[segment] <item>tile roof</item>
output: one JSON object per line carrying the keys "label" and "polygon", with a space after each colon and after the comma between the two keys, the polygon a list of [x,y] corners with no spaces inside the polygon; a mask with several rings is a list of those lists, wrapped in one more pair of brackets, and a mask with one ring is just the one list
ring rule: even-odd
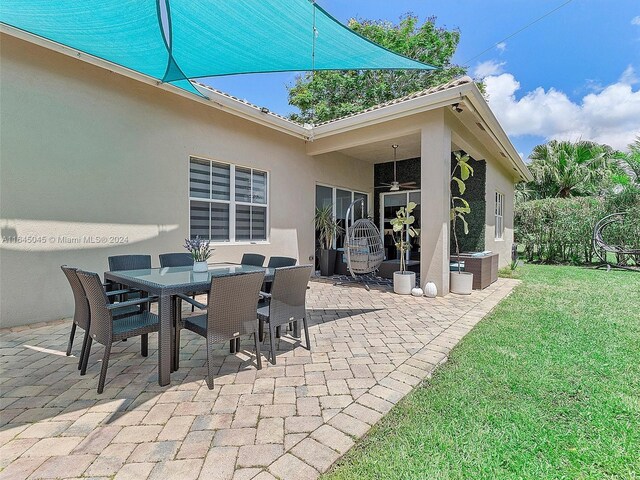
{"label": "tile roof", "polygon": [[[416,92],[382,103],[378,104],[357,112],[313,125],[314,126],[326,125],[340,120],[383,108],[392,105],[398,104],[403,102],[460,86],[466,84],[473,83],[473,79],[468,76],[462,76],[443,84]],[[199,87],[238,102],[255,109],[261,112],[261,107],[232,95],[196,81],[192,82]],[[298,126],[304,126],[300,123],[292,120],[286,117],[270,111],[267,114]]]}
{"label": "tile roof", "polygon": [[410,100],[453,88],[463,85],[473,83],[473,79],[468,76],[463,76],[454,79],[446,83],[416,92],[382,103],[378,104],[357,112],[334,119],[316,124],[314,126],[326,125],[343,119],[348,118],[379,109],[404,102]]}
{"label": "tile roof", "polygon": [[[214,88],[196,81],[191,82],[196,85],[202,89],[207,90],[250,107],[258,111],[262,111],[262,107],[256,105],[248,101],[234,96],[227,93]],[[286,117],[276,113],[269,110],[268,112],[263,112],[266,114],[286,121],[292,124],[299,126],[304,126],[298,122],[293,121]]]}

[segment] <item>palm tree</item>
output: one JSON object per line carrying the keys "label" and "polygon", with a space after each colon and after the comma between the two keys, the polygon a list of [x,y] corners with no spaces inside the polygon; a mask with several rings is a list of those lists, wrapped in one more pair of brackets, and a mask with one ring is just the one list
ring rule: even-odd
{"label": "palm tree", "polygon": [[626,177],[631,185],[640,186],[640,136],[638,136],[633,143],[628,145],[629,151],[627,152],[617,152],[613,157],[613,163]]}
{"label": "palm tree", "polygon": [[529,168],[534,178],[531,188],[538,192],[540,198],[559,197],[584,196],[599,193],[603,186],[604,181],[609,178],[609,164],[613,151],[610,147],[587,141],[572,142],[552,140],[546,144],[536,146],[530,156],[531,162]]}

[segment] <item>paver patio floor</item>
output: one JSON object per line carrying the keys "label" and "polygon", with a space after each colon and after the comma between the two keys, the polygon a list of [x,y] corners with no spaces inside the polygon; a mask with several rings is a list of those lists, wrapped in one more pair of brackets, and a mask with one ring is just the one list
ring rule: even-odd
{"label": "paver patio floor", "polygon": [[[103,347],[94,344],[87,374],[80,378],[76,357],[65,356],[70,320],[0,331],[0,479],[72,478],[159,479],[312,479],[324,472],[420,381],[429,376],[461,338],[499,302],[510,293],[518,281],[501,278],[489,288],[471,295],[432,299],[399,296],[382,287],[368,292],[360,285],[335,286],[329,282],[313,279],[307,299],[312,351],[301,348],[299,340],[286,336],[278,341],[277,365],[270,365],[263,356],[263,370],[256,371],[251,339],[243,340],[241,354],[229,355],[228,344],[220,345],[216,359],[217,373],[214,390],[207,389],[204,339],[183,329],[180,370],[173,373],[171,387],[157,385],[157,347],[155,334],[150,335],[148,358],[141,358],[139,338],[114,344],[104,394],[95,393]],[[78,355],[83,335],[77,333],[73,352]],[[268,351],[268,337],[262,347]]]}

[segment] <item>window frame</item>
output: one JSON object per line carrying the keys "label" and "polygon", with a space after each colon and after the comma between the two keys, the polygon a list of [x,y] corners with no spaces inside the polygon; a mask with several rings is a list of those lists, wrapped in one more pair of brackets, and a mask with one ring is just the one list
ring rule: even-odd
{"label": "window frame", "polygon": [[[237,164],[204,156],[196,155],[189,155],[187,165],[187,180],[188,198],[187,202],[188,214],[188,235],[191,239],[191,204],[193,201],[211,204],[225,204],[229,206],[229,240],[210,240],[211,228],[209,228],[209,240],[211,245],[216,246],[241,245],[270,244],[270,194],[271,188],[270,184],[271,176],[271,172],[265,169],[257,168],[244,164]],[[196,160],[221,164],[229,166],[229,200],[224,200],[191,196],[191,160]],[[255,240],[236,240],[236,205],[244,206],[266,208],[265,219],[265,239]],[[251,195],[253,198],[253,179],[254,171],[266,174],[265,189],[266,187],[265,203],[256,203],[236,200],[236,168],[249,169],[251,172],[250,180],[251,188]],[[250,213],[250,236],[252,233],[253,226],[252,221],[252,213]],[[213,176],[210,175],[210,190],[212,187]]]}
{"label": "window frame", "polygon": [[[370,211],[371,194],[367,192],[362,191],[347,187],[343,187],[320,182],[316,182],[316,189],[314,189],[314,210],[317,205],[315,205],[315,197],[318,185],[320,186],[332,189],[332,210],[333,218],[337,220],[337,213],[336,209],[337,203],[337,190],[349,191],[351,194],[351,203],[355,200],[354,195],[358,194],[366,196],[366,205],[367,215]],[[334,236],[332,247],[335,250],[337,243],[337,236]],[[354,218],[354,210],[351,213],[351,221],[353,224]]]}
{"label": "window frame", "polygon": [[501,191],[496,190],[494,196],[494,241],[504,241],[504,216],[505,196]]}

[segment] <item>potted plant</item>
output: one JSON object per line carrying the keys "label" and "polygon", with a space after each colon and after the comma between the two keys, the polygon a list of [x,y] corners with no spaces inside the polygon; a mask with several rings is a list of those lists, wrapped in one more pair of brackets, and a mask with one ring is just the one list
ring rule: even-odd
{"label": "potted plant", "polygon": [[207,261],[213,253],[214,249],[210,247],[210,242],[206,240],[201,240],[197,235],[195,239],[185,239],[185,243],[184,247],[188,250],[194,260],[193,271],[196,272],[208,272],[208,265]]}
{"label": "potted plant", "polygon": [[320,244],[320,270],[322,276],[333,276],[335,271],[335,267],[337,251],[331,247],[333,247],[334,238],[343,231],[334,218],[332,204],[321,208],[316,208],[314,220],[315,228],[318,233]]}
{"label": "potted plant", "polygon": [[409,202],[406,207],[401,207],[396,213],[396,217],[390,221],[393,228],[393,237],[400,256],[400,271],[394,272],[393,276],[394,292],[398,294],[409,295],[416,284],[415,272],[406,271],[406,253],[411,249],[411,245],[406,238],[407,234],[413,238],[419,236],[419,231],[412,226],[416,220],[412,213],[417,204],[413,202]]}
{"label": "potted plant", "polygon": [[[462,222],[465,235],[468,234],[468,224],[464,216],[471,211],[469,203],[462,197],[466,189],[465,181],[474,173],[472,168],[468,163],[470,159],[469,154],[461,155],[460,152],[454,152],[455,164],[451,174],[451,208],[450,212],[451,224],[451,228],[456,250],[457,262],[457,271],[450,272],[450,291],[453,293],[469,295],[472,291],[473,281],[473,273],[462,271],[461,264],[460,251],[457,234],[456,227],[458,221]],[[454,195],[454,183],[458,191],[458,195]]]}

